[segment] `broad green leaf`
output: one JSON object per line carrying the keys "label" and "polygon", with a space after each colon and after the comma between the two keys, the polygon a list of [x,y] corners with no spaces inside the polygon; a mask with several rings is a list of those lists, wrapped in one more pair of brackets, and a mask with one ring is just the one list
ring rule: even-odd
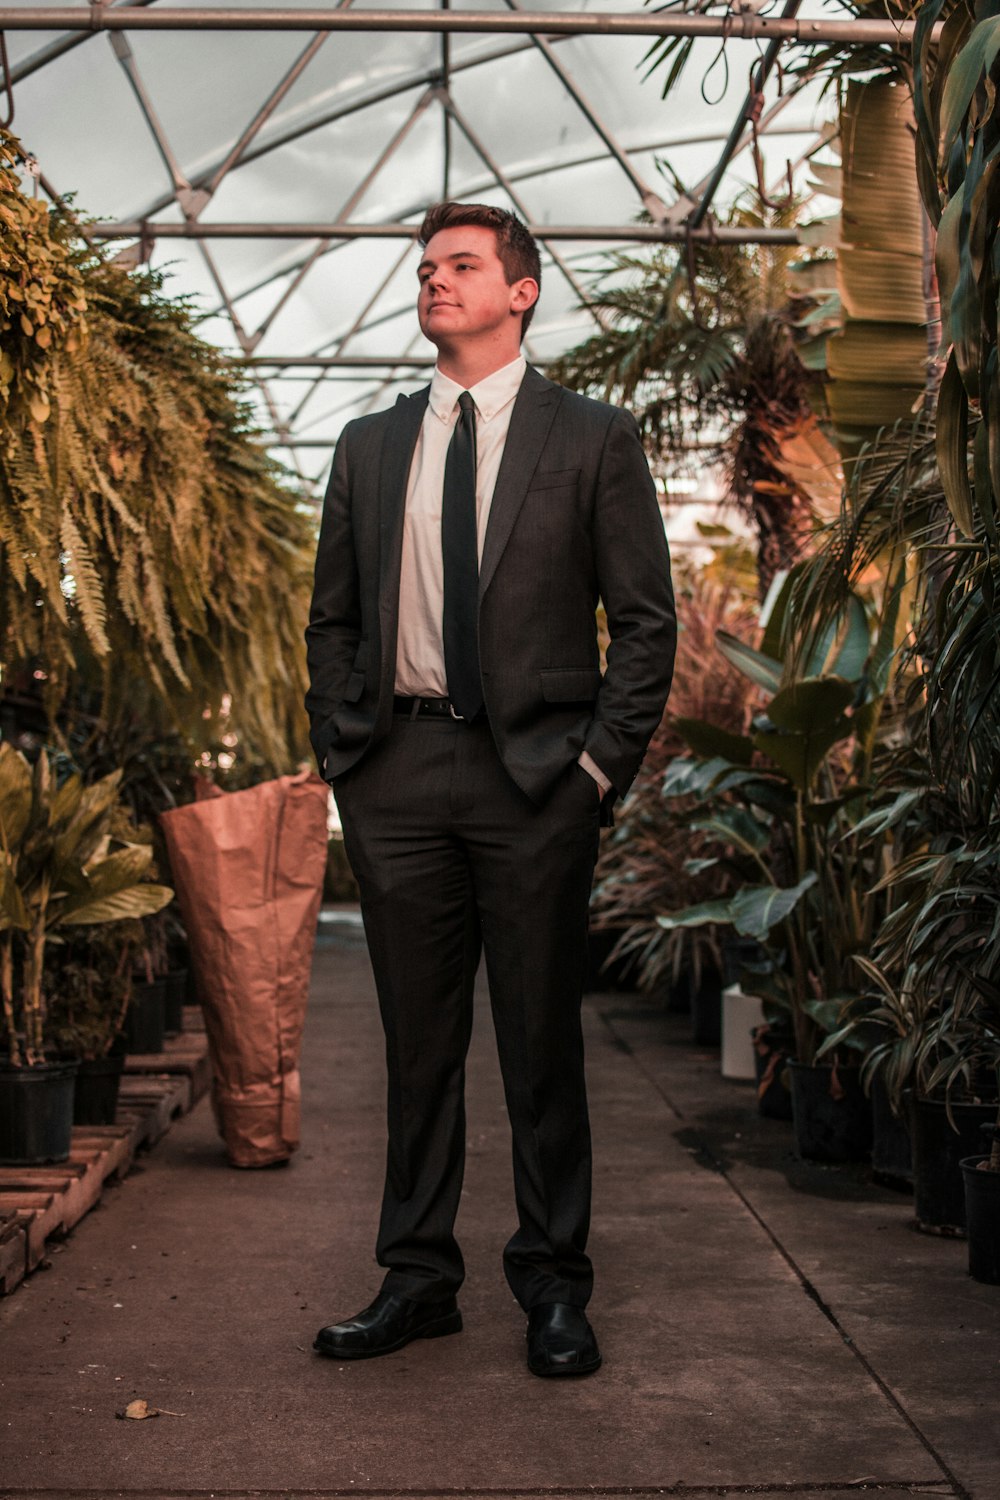
{"label": "broad green leaf", "polygon": [[734,807],[721,809],[713,818],[697,821],[691,825],[693,831],[700,832],[752,855],[760,853],[767,845],[770,831],[743,808]]}
{"label": "broad green leaf", "polygon": [[808,734],[758,732],[754,736],[755,747],[769,757],[778,765],[800,793],[807,794],[815,776],[829,750],[838,742],[849,737],[853,731],[852,722],[845,716]]}
{"label": "broad green leaf", "polygon": [[14,874],[3,862],[4,856],[0,853],[0,930],[13,928],[26,931],[30,926],[30,917]]}
{"label": "broad green leaf", "polygon": [[771,885],[743,888],[729,902],[732,923],[738,933],[764,942],[771,930],[789,917],[809,890],[816,884],[818,878],[815,872],[809,872],[799,884],[791,888],[781,888]]}
{"label": "broad green leaf", "polygon": [[2,743],[0,747],[0,848],[6,847],[11,853],[16,853],[30,821],[32,805],[32,775],[27,760],[8,743]]}
{"label": "broad green leaf", "polygon": [[959,280],[960,270],[960,255],[959,230],[964,200],[964,188],[960,188],[950,199],[942,214],[935,249],[935,258],[939,287],[942,324],[942,348],[948,348],[953,341],[950,322],[951,299]]}
{"label": "broad green leaf", "polygon": [[752,763],[753,745],[749,737],[734,734],[706,721],[687,718],[677,718],[672,722],[685,741],[698,756],[722,758],[748,768]]}
{"label": "broad green leaf", "polygon": [[657,927],[668,931],[684,928],[691,928],[712,924],[729,925],[732,921],[730,900],[720,899],[692,906],[667,915],[656,916]]}
{"label": "broad green leaf", "polygon": [[76,775],[71,775],[52,796],[50,815],[50,825],[54,826],[72,819],[78,810],[83,798],[84,789],[82,779]]}
{"label": "broad green leaf", "polygon": [[837,676],[803,678],[778,692],[768,705],[767,717],[779,730],[808,736],[838,721],[855,696],[852,684]]}
{"label": "broad green leaf", "polygon": [[943,154],[947,156],[981,78],[989,75],[1000,48],[1000,18],[992,16],[975,26],[966,44],[948,69],[941,109],[941,145]]}
{"label": "broad green leaf", "polygon": [[958,527],[968,537],[972,537],[975,530],[968,470],[968,399],[959,373],[954,349],[952,348],[940,386],[937,409],[936,442],[937,458],[946,500]]}
{"label": "broad green leaf", "polygon": [[855,683],[862,677],[871,647],[871,636],[868,619],[862,600],[853,590],[848,598],[846,616],[840,629],[832,661],[828,665],[825,661],[820,668],[851,683]]}
{"label": "broad green leaf", "polygon": [[760,649],[763,655],[779,663],[783,661],[785,653],[784,635],[788,608],[797,580],[801,577],[804,565],[799,564],[793,569],[776,572],[761,608],[761,621],[764,627]]}
{"label": "broad green leaf", "polygon": [[828,1032],[838,1025],[844,1012],[845,998],[805,998],[802,1002],[802,1008],[807,1015],[818,1024],[823,1031]]}
{"label": "broad green leaf", "polygon": [[150,883],[138,885],[94,901],[58,918],[58,924],[66,926],[89,925],[135,918],[155,914],[171,901],[174,893],[170,888]]}
{"label": "broad green leaf", "polygon": [[77,885],[61,910],[59,919],[64,921],[75,911],[88,907],[96,900],[119,893],[139,884],[148,872],[152,862],[152,851],[149,847],[131,846],[87,867],[84,880]]}
{"label": "broad green leaf", "polygon": [[76,813],[57,837],[54,861],[56,871],[71,858],[85,864],[95,853],[102,839],[106,837],[111,813],[117,804],[121,772],[116,771],[83,790]]}
{"label": "broad green leaf", "polygon": [[716,633],[717,644],[724,657],[743,674],[758,685],[771,691],[777,691],[781,684],[782,672],[781,663],[750,647],[727,631],[721,630]]}

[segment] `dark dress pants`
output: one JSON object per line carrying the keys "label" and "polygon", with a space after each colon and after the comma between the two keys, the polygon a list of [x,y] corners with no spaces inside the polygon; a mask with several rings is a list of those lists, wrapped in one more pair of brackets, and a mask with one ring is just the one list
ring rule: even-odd
{"label": "dark dress pants", "polygon": [[359,764],[333,781],[349,858],[356,875],[386,1041],[388,1084],[388,1168],[376,1251],[386,1289],[417,1300],[438,1300],[455,1292],[464,1278],[463,1260],[454,1234],[465,1156],[464,1066],[471,1032],[473,987],[481,949],[485,952],[493,1018],[511,1130],[518,1227],[503,1251],[506,1277],[523,1309],[548,1300],[585,1306],[592,1289],[592,1268],[585,1249],[589,1225],[591,1160],[580,1011],[586,959],[587,909],[598,843],[600,795],[595,781],[575,762],[568,766],[545,803],[538,807],[513,783],[501,764],[487,723],[396,716],[390,733]]}

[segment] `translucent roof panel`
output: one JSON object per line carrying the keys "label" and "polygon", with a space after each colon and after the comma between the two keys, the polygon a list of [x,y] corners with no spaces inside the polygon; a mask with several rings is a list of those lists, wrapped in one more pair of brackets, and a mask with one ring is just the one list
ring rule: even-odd
{"label": "translucent roof panel", "polygon": [[[204,337],[253,361],[260,417],[280,456],[308,480],[321,485],[334,443],[346,420],[424,382],[435,352],[421,337],[414,312],[417,254],[411,236],[428,204],[444,196],[511,206],[538,229],[543,249],[543,295],[527,344],[529,356],[544,364],[594,328],[581,296],[605,249],[624,246],[643,212],[680,223],[703,192],[746,97],[748,80],[763,51],[757,41],[698,39],[680,84],[663,100],[663,69],[643,81],[649,37],[357,31],[133,29],[126,32],[7,31],[16,106],[15,128],[50,193],[69,195],[130,264],[144,258],[168,271],[168,290],[193,296]],[[765,86],[762,125],[766,178],[780,185],[790,161],[804,185],[804,159],[834,108],[812,87],[780,93],[777,74]],[[732,156],[712,204],[719,215],[757,175],[745,146]],[[634,0],[525,0],[530,11],[644,13]],[[436,10],[429,0],[341,0],[354,12]],[[519,0],[453,0],[452,12],[509,13]],[[294,10],[293,0],[257,0],[257,9]],[[818,0],[806,0],[799,14],[831,14]],[[249,11],[235,0],[212,0],[213,9]],[[589,228],[587,239],[544,233]],[[197,0],[170,0],[170,9],[189,9]],[[150,11],[156,0],[131,0]]]}

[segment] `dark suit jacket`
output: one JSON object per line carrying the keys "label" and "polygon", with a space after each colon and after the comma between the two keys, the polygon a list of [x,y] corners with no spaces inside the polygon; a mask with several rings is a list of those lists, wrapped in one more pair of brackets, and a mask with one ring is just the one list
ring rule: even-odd
{"label": "dark suit jacket", "polygon": [[[628,790],[662,713],[671,680],[676,630],[667,545],[650,475],[633,417],[620,409],[582,397],[554,384],[529,367],[516,398],[489,516],[480,573],[479,651],[486,708],[498,751],[510,776],[532,800],[541,801],[570,762],[586,749],[622,796]],[[429,396],[426,388],[390,409],[349,423],[338,444],[324,505],[307,642],[311,686],[307,696],[312,744],[327,780],[350,768],[391,726],[404,508],[409,469]],[[601,678],[595,614],[599,597],[604,603],[611,642]]]}

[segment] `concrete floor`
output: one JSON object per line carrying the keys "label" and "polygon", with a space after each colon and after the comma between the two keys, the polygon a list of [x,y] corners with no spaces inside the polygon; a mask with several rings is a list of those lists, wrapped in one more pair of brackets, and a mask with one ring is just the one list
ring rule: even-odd
{"label": "concrete floor", "polygon": [[[365,950],[347,928],[318,947],[304,1051],[304,1146],[288,1170],[240,1173],[226,1168],[207,1102],[188,1115],[19,1290],[0,1304],[0,1496],[125,1496],[156,1500],[190,1497],[446,1497],[527,1497],[780,1495],[835,1500],[861,1492],[1000,1500],[1000,1292],[967,1278],[964,1244],[915,1234],[906,1198],[870,1184],[863,1169],[807,1167],[791,1155],[790,1127],[756,1118],[751,1088],[719,1079],[717,1055],[692,1048],[685,1024],[631,995],[590,996],[586,1011],[596,1162],[592,1247],[598,1280],[591,1312],[605,1355],[604,1369],[585,1381],[539,1382],[524,1368],[523,1319],[503,1281],[499,1253],[511,1227],[509,1144],[486,1004],[481,1005],[469,1070],[469,1165],[459,1228],[468,1267],[461,1336],[414,1344],[388,1359],[341,1365],[309,1352],[316,1326],[359,1310],[379,1285],[372,1250],[383,1160],[381,1041]],[[140,1396],[163,1411],[156,1421],[116,1421],[116,1412]]]}

